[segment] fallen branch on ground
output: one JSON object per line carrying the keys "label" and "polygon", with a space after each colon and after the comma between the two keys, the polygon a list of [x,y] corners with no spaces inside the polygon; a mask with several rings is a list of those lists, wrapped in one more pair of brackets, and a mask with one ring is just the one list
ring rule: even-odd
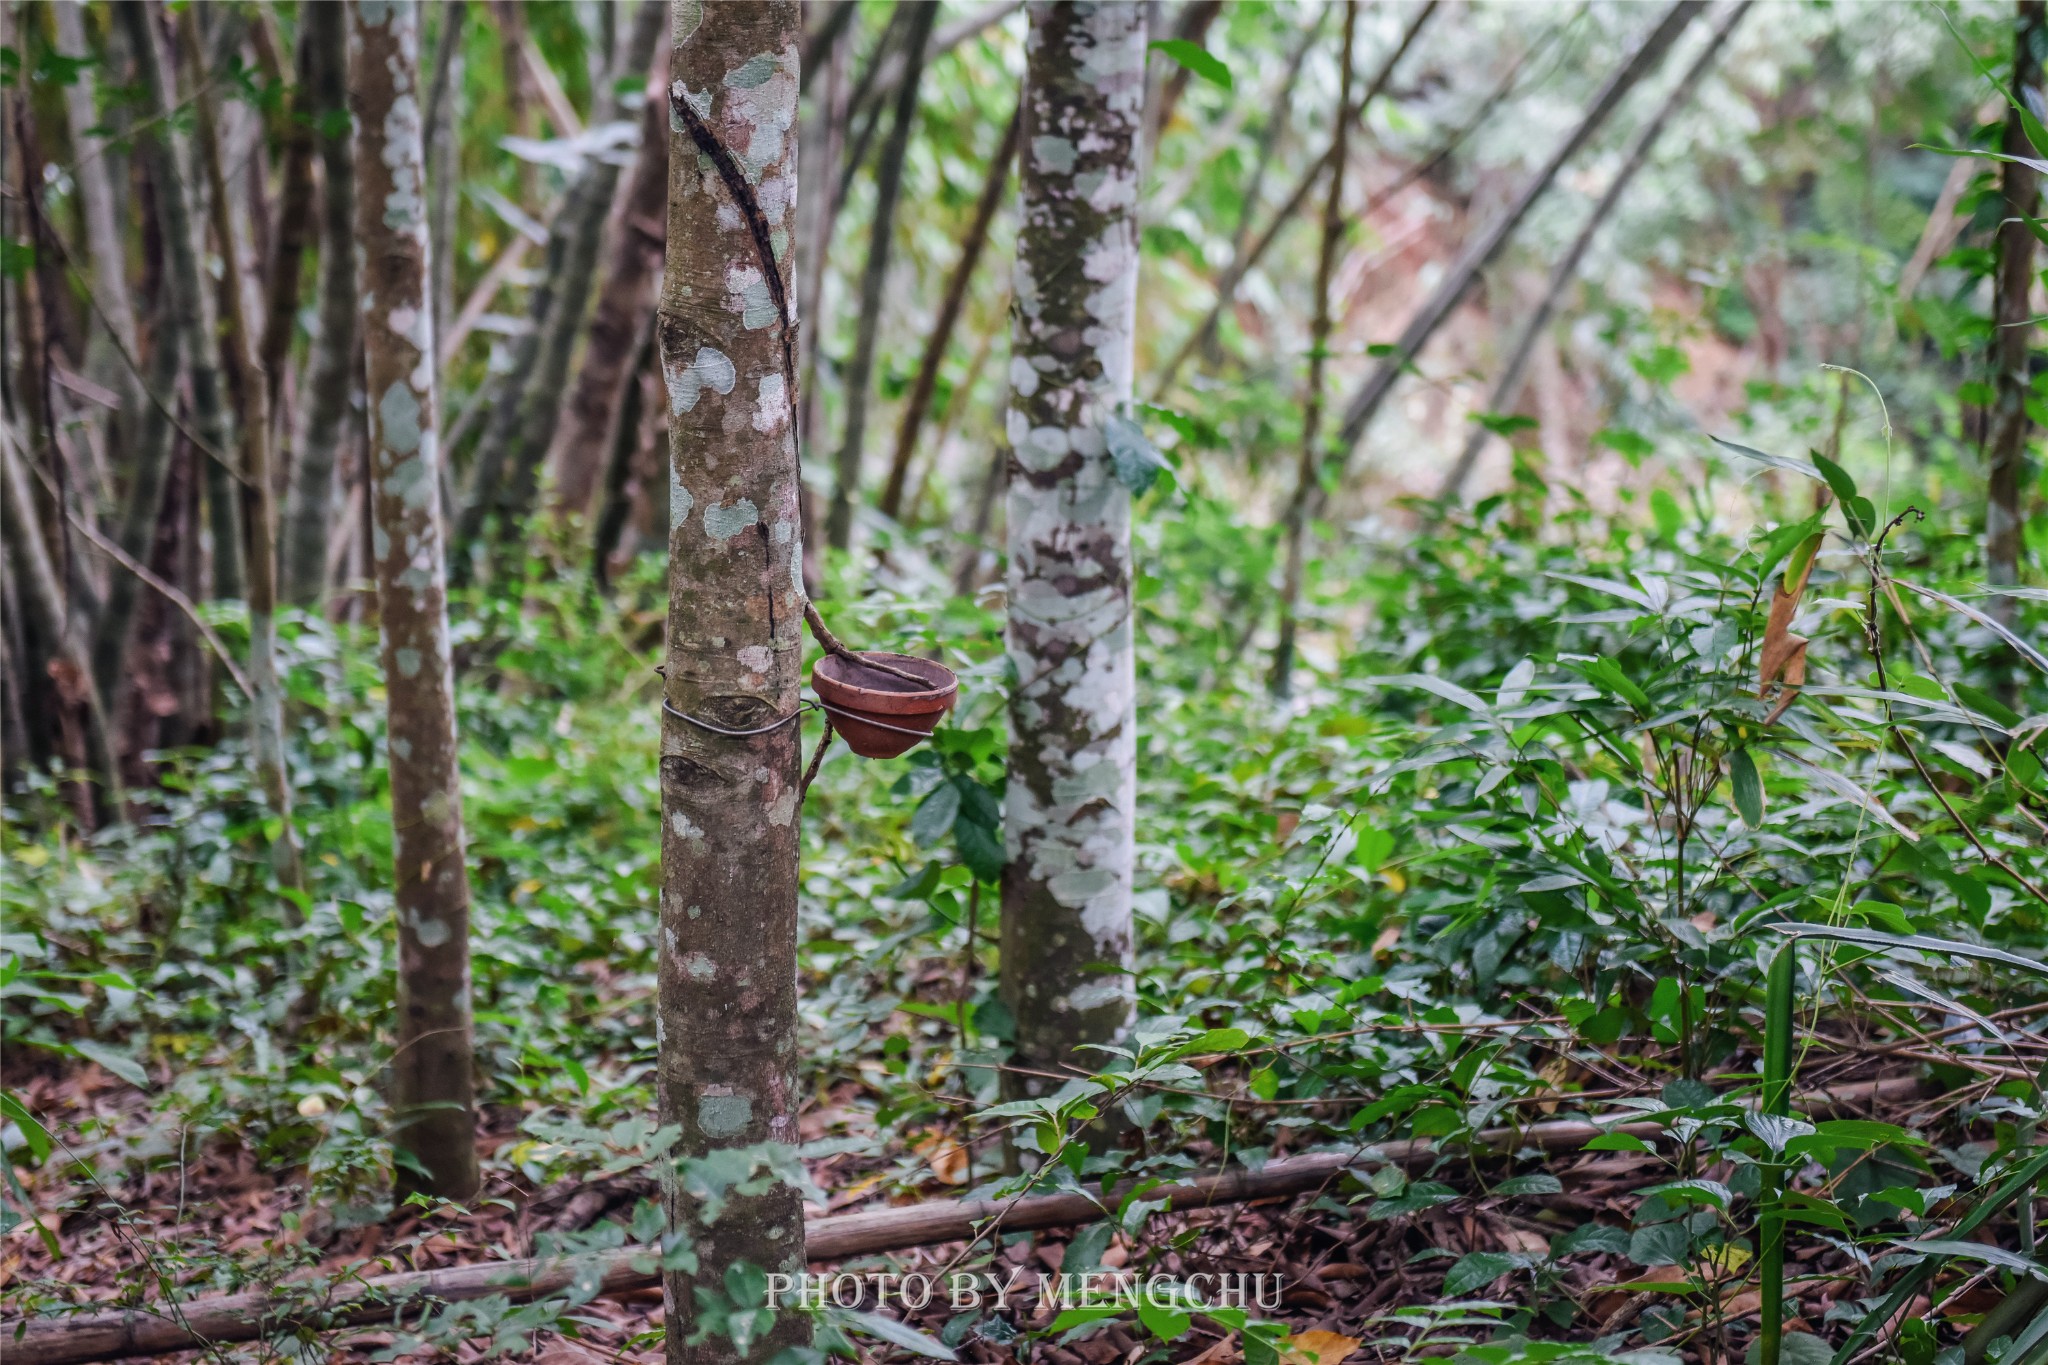
{"label": "fallen branch on ground", "polygon": [[[158,1310],[132,1309],[96,1312],[2,1329],[8,1365],[77,1365],[299,1332],[322,1331],[389,1322],[402,1312],[501,1295],[517,1304],[593,1284],[598,1295],[658,1286],[660,1274],[655,1251],[636,1245],[583,1258],[510,1261],[280,1287],[277,1291],[197,1299]],[[971,1239],[988,1219],[999,1218],[1006,1233],[1087,1224],[1108,1216],[1094,1191],[1019,1196],[1004,1200],[944,1200],[813,1219],[806,1225],[806,1252],[812,1263]],[[1296,1195],[1320,1188],[1345,1170],[1426,1163],[1440,1152],[1431,1141],[1401,1140],[1370,1147],[1314,1153],[1270,1162],[1259,1171],[1233,1170],[1151,1190],[1147,1199],[1166,1199],[1174,1212]],[[1584,1121],[1556,1121],[1515,1128],[1484,1129],[1469,1145],[1491,1151],[1575,1152],[1600,1133],[1618,1131],[1649,1137],[1663,1131],[1656,1123],[1605,1125]],[[1855,1112],[1914,1097],[1922,1086],[1916,1077],[1900,1077],[1808,1093],[1799,1102],[1808,1112]]]}

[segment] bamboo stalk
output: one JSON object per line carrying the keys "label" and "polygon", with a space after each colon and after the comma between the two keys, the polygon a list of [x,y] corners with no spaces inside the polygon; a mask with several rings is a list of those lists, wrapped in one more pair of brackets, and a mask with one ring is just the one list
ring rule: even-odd
{"label": "bamboo stalk", "polygon": [[[8,1365],[79,1365],[302,1331],[324,1331],[391,1321],[403,1311],[503,1295],[516,1304],[596,1281],[599,1295],[648,1288],[661,1282],[656,1251],[638,1246],[604,1251],[589,1259],[521,1260],[361,1278],[344,1272],[333,1281],[283,1287],[278,1291],[203,1298],[155,1311],[124,1308],[6,1330]],[[1085,1191],[988,1199],[944,1200],[806,1220],[806,1252],[811,1262],[835,1262],[859,1255],[970,1240],[993,1218],[1008,1233],[1093,1223],[1107,1216],[1099,1189]],[[1270,1162],[1259,1172],[1243,1169],[1199,1177],[1150,1192],[1176,1212],[1295,1195],[1321,1187],[1346,1170],[1423,1164],[1438,1155],[1431,1141],[1402,1140],[1369,1147],[1316,1153]],[[1611,1126],[1568,1120],[1482,1130],[1471,1146],[1501,1153],[1534,1146],[1545,1151],[1574,1151],[1605,1131],[1654,1136],[1664,1130],[1654,1122]],[[1922,1085],[1916,1077],[1899,1077],[1808,1093],[1801,1100],[1810,1111],[1852,1112],[1917,1095]]]}

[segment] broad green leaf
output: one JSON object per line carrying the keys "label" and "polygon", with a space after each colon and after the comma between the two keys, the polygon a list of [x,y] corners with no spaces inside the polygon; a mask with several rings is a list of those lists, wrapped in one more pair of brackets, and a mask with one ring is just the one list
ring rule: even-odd
{"label": "broad green leaf", "polygon": [[1762,827],[1765,806],[1763,789],[1756,765],[1748,750],[1740,748],[1728,757],[1734,803],[1745,824],[1754,830]]}
{"label": "broad green leaf", "polygon": [[68,1047],[78,1055],[98,1064],[114,1075],[138,1088],[148,1088],[149,1082],[145,1070],[132,1056],[92,1040],[76,1040]]}
{"label": "broad green leaf", "polygon": [[1163,54],[1188,71],[1226,90],[1233,90],[1233,80],[1230,70],[1223,62],[1197,43],[1182,39],[1167,39],[1151,42],[1150,49]]}

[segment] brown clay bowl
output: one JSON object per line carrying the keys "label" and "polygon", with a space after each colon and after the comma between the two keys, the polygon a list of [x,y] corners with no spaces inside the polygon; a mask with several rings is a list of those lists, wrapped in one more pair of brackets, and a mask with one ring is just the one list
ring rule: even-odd
{"label": "brown clay bowl", "polygon": [[929,735],[957,700],[958,680],[952,671],[937,662],[896,653],[872,652],[861,655],[930,681],[924,689],[903,678],[838,655],[826,654],[812,667],[811,685],[837,732],[857,755],[869,758],[892,758],[903,754]]}

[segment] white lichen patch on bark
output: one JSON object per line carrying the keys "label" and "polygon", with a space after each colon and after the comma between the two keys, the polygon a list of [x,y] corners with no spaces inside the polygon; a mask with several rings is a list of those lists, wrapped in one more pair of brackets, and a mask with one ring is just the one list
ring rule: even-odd
{"label": "white lichen patch on bark", "polygon": [[1131,620],[1130,498],[1109,457],[1102,423],[1131,398],[1137,271],[1136,150],[1144,91],[1144,7],[1133,4],[1050,4],[1030,4],[1025,144],[1007,431],[1014,455],[1009,495],[1008,655],[1020,683],[1012,694],[1010,770],[1006,797],[1003,952],[1005,994],[1018,1021],[1019,1060],[1050,1068],[1074,1059],[1076,1045],[1116,1037],[1129,1018],[1136,730]]}

